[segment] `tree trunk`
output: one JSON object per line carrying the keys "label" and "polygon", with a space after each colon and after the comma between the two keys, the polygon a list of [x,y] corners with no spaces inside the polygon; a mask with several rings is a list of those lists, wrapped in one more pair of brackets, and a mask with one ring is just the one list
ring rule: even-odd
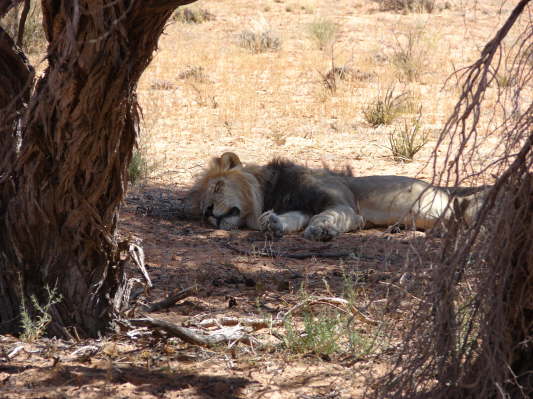
{"label": "tree trunk", "polygon": [[115,233],[118,219],[118,208],[125,193],[127,178],[127,169],[137,134],[138,116],[135,91],[138,80],[150,61],[166,22],[175,8],[193,1],[143,1],[127,0],[91,1],[43,0],[44,27],[48,43],[48,67],[37,83],[33,94],[21,120],[21,147],[17,154],[11,145],[9,155],[17,157],[9,170],[4,173],[0,182],[0,323],[0,333],[15,332],[20,328],[20,304],[24,298],[27,307],[33,295],[41,305],[48,300],[46,287],[56,287],[63,300],[52,308],[53,321],[49,331],[56,335],[66,335],[65,328],[75,327],[78,334],[95,335],[106,327],[112,315],[122,305],[115,296],[124,283],[122,265]]}

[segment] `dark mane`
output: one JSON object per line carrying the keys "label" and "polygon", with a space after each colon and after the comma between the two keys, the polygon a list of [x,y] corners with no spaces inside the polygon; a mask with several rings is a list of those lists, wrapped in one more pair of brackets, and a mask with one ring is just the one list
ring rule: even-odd
{"label": "dark mane", "polygon": [[[315,170],[312,170],[282,158],[275,158],[265,167],[268,171],[268,178],[264,185],[264,210],[273,210],[277,213],[282,213],[297,210],[312,214],[317,214],[331,206],[338,200],[337,196],[328,189],[332,184],[339,185],[344,185],[343,177],[350,176],[352,171],[348,169],[341,171],[333,171],[328,168]],[[335,183],[331,181],[332,176],[340,179],[334,179]]]}

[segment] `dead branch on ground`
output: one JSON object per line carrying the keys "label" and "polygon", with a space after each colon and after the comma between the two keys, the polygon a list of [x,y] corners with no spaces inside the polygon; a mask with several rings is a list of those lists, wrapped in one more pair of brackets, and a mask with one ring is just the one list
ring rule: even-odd
{"label": "dead branch on ground", "polygon": [[195,345],[207,347],[214,347],[226,344],[233,345],[238,342],[242,342],[251,345],[253,339],[239,326],[225,328],[214,331],[207,335],[163,320],[148,318],[130,319],[129,322],[134,325],[163,330],[168,334],[179,338],[185,342]]}

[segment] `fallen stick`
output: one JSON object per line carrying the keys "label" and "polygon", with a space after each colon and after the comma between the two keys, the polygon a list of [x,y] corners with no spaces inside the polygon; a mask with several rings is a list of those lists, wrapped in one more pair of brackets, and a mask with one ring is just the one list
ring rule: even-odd
{"label": "fallen stick", "polygon": [[196,286],[192,286],[182,290],[173,292],[164,299],[160,301],[147,305],[143,306],[143,311],[149,313],[153,312],[173,306],[176,302],[185,298],[191,295],[191,293],[195,292],[197,287]]}
{"label": "fallen stick", "polygon": [[171,335],[179,338],[185,342],[195,345],[207,347],[213,347],[227,343],[243,342],[247,344],[251,344],[251,339],[241,328],[228,328],[216,331],[211,334],[207,335],[196,332],[189,328],[183,327],[163,320],[148,318],[144,318],[142,319],[130,319],[129,322],[134,325],[147,327],[161,329]]}
{"label": "fallen stick", "polygon": [[222,317],[220,319],[212,318],[203,320],[196,324],[191,324],[204,328],[219,326],[234,326],[239,325],[243,326],[252,327],[255,331],[263,328],[276,327],[282,325],[282,320],[263,319],[253,318]]}

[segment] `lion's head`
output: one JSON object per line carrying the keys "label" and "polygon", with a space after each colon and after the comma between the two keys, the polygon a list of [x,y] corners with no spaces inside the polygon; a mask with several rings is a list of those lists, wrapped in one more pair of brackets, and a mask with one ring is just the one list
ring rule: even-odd
{"label": "lion's head", "polygon": [[227,152],[218,158],[212,159],[209,166],[197,182],[195,188],[201,212],[206,220],[215,227],[226,230],[236,229],[246,226],[257,229],[257,220],[262,210],[262,198],[258,181],[256,177],[244,168],[240,160],[236,154]]}

